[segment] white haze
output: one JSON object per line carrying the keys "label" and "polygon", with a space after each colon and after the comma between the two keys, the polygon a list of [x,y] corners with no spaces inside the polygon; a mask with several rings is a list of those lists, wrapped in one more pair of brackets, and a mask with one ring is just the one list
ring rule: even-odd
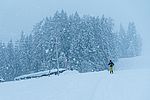
{"label": "white haze", "polygon": [[148,0],[0,0],[0,38],[3,42],[7,42],[11,39],[15,40],[19,38],[22,30],[26,33],[29,34],[32,29],[33,25],[34,25],[45,17],[53,15],[57,10],[64,10],[68,13],[71,14],[77,11],[82,15],[84,14],[88,15],[87,14],[95,16],[100,16],[103,14],[108,17],[112,17],[113,18],[117,28],[121,22],[127,30],[128,21],[134,21],[136,25],[138,33],[140,33],[143,39],[143,55],[148,55],[150,50],[149,41],[150,43],[149,37],[150,37],[149,33],[150,19],[149,21],[150,15],[150,1]]}

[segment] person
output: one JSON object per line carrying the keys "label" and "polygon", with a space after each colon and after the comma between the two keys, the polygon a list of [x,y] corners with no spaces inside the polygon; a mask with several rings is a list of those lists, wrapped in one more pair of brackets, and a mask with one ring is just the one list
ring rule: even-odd
{"label": "person", "polygon": [[108,63],[109,67],[110,74],[113,74],[113,68],[114,64],[110,59],[109,65]]}

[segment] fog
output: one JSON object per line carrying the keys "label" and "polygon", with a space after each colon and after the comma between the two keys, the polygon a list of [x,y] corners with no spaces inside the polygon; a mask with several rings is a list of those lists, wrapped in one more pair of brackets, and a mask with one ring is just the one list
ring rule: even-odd
{"label": "fog", "polygon": [[107,17],[112,17],[114,20],[116,26],[114,27],[118,27],[121,22],[127,30],[128,21],[134,21],[136,25],[137,31],[139,33],[140,33],[143,39],[143,55],[145,55],[149,54],[150,49],[149,42],[150,42],[149,37],[150,37],[149,33],[150,19],[149,21],[150,15],[150,1],[148,0],[73,0],[22,0],[0,0],[0,40],[4,42],[8,42],[10,39],[14,40],[14,41],[20,37],[20,34],[22,30],[27,34],[31,32],[33,25],[34,25],[45,17],[53,15],[57,10],[64,10],[68,13],[71,14],[75,12],[75,11],[79,11],[77,12],[82,15],[87,15],[100,16],[104,14]]}

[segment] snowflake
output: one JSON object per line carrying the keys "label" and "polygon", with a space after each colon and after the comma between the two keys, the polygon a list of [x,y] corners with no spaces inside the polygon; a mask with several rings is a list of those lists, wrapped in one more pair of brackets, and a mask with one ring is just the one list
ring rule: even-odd
{"label": "snowflake", "polygon": [[45,50],[46,53],[50,52],[49,51],[49,49]]}

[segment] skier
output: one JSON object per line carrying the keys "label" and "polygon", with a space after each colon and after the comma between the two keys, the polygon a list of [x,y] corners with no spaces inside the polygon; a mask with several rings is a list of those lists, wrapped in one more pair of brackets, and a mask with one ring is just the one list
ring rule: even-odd
{"label": "skier", "polygon": [[110,74],[113,74],[113,68],[114,64],[110,59],[109,65],[108,63],[109,67]]}

